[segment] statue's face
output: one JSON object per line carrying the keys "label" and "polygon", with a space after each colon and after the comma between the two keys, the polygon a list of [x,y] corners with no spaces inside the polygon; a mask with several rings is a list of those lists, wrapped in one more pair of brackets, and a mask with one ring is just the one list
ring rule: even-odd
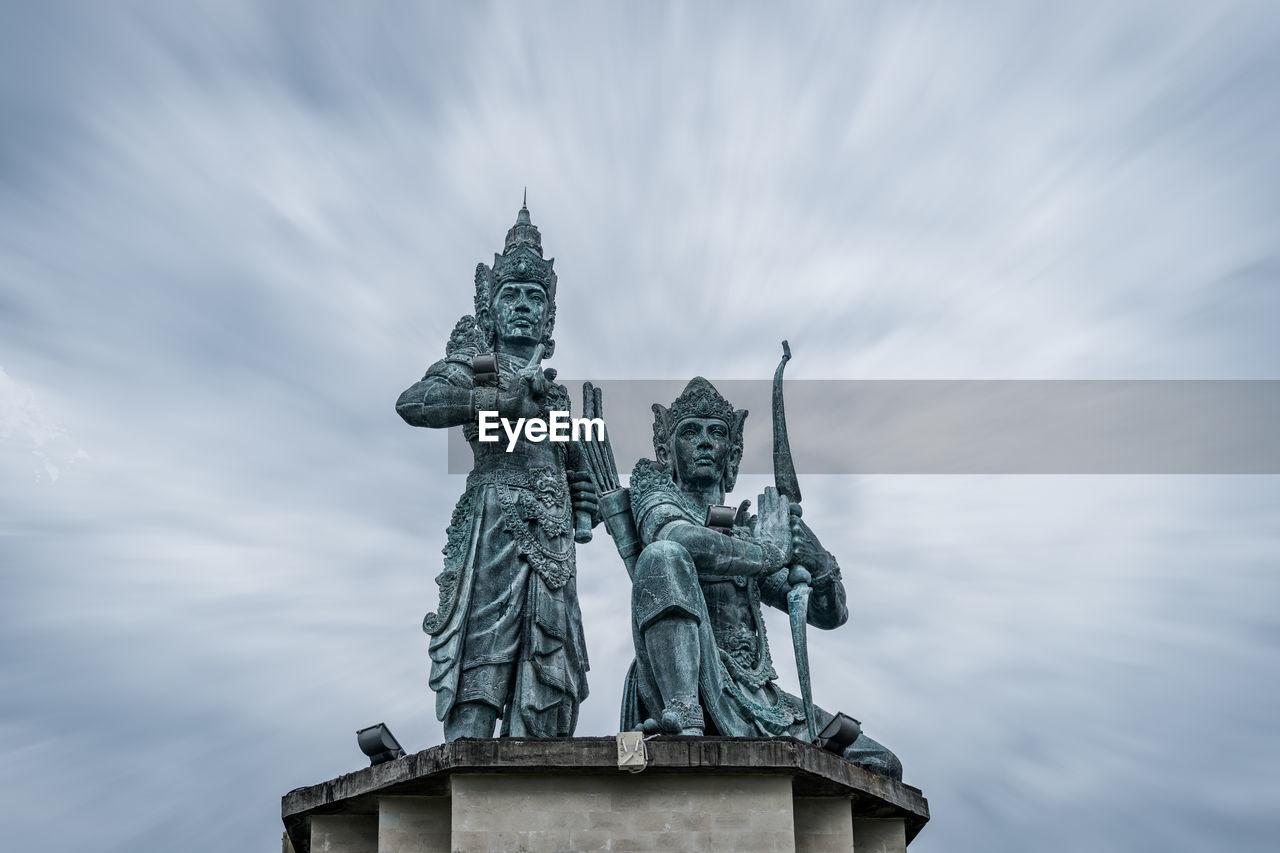
{"label": "statue's face", "polygon": [[674,460],[678,481],[692,485],[707,486],[723,481],[730,449],[729,426],[717,418],[690,417],[680,421],[675,430],[672,443],[675,456]]}
{"label": "statue's face", "polygon": [[536,343],[542,340],[548,309],[546,293],[541,284],[524,282],[511,282],[501,286],[493,298],[491,310],[496,331],[501,340],[519,343]]}

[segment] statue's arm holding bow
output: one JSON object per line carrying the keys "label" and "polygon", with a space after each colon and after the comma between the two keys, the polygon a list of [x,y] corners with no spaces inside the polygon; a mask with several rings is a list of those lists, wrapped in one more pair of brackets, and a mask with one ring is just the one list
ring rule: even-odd
{"label": "statue's arm holding bow", "polygon": [[[793,541],[794,562],[804,565],[812,576],[812,590],[806,621],[815,628],[829,630],[842,626],[848,619],[845,590],[836,557],[823,548],[815,533],[799,516],[793,516],[791,528]],[[787,595],[790,588],[789,571],[783,568],[760,580],[761,602],[785,612],[788,610]]]}
{"label": "statue's arm holding bow", "polygon": [[715,530],[684,520],[671,520],[659,531],[658,538],[675,541],[689,552],[700,577],[715,579],[734,577],[765,577],[785,568],[793,562],[792,539],[787,520],[789,513],[787,501],[770,488],[761,498],[763,521],[758,523],[751,537],[727,536]]}

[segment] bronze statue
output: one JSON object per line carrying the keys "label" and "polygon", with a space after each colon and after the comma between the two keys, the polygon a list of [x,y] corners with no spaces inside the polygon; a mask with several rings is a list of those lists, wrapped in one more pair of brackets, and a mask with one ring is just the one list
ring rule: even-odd
{"label": "bronze statue", "polygon": [[[791,503],[799,498],[784,428],[775,449],[777,484],[759,497],[759,515],[748,516],[749,500],[735,510],[720,506],[735,483],[742,454],[746,410],[735,410],[706,379],[695,377],[670,407],[654,404],[653,460],[641,459],[632,472],[629,489],[620,488],[608,445],[589,449],[585,456],[601,491],[599,499],[605,522],[633,579],[631,623],[636,657],[626,678],[620,728],[672,735],[791,736],[807,740],[833,720],[833,715],[778,688],[760,609],[763,603],[799,617],[800,645],[804,623],[820,629],[834,629],[847,622],[846,594],[838,564]],[[878,774],[901,779],[901,765],[892,752],[862,733],[842,752],[845,758]],[[588,415],[602,415],[599,390],[584,387]],[[781,367],[776,379],[775,426],[781,421]],[[800,661],[802,692],[808,694],[807,659]]]}
{"label": "bronze statue", "polygon": [[492,737],[499,717],[503,736],[557,737],[573,735],[581,702],[586,698],[588,661],[575,582],[575,513],[579,541],[590,539],[591,519],[598,517],[595,486],[582,468],[578,444],[518,440],[514,446],[478,441],[478,413],[497,411],[502,418],[547,418],[551,411],[569,411],[568,393],[540,363],[552,355],[557,280],[552,259],[543,259],[540,234],[523,205],[492,267],[479,263],[475,277],[475,314],[460,318],[446,347],[446,355],[398,398],[397,411],[412,426],[439,428],[460,426],[474,453],[474,466],[448,526],[438,610],[425,617],[422,628],[430,635],[431,681],[447,741],[462,737]]}

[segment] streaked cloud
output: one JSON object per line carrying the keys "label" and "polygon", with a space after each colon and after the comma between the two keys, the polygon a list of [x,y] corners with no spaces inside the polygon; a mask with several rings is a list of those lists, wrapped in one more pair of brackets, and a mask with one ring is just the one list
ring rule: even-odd
{"label": "streaked cloud", "polygon": [[[354,730],[384,719],[410,749],[438,742],[420,617],[433,607],[444,529],[462,480],[445,474],[445,435],[406,428],[391,410],[396,395],[436,359],[457,317],[470,310],[473,267],[500,247],[523,189],[561,277],[555,365],[564,374],[606,379],[768,378],[784,337],[796,345],[795,379],[1275,379],[1277,158],[1280,16],[1266,4],[820,4],[789,13],[774,7],[384,6],[223,3],[175,6],[27,5],[0,12],[0,337],[0,793],[14,848],[135,850],[260,848],[279,835],[277,796],[357,767]],[[1271,726],[1280,492],[1272,478],[816,477],[805,481],[806,516],[844,564],[855,618],[847,628],[812,639],[819,703],[853,713],[899,754],[936,815],[912,850],[966,849],[979,834],[992,850],[1267,849],[1275,833],[1277,740]],[[580,731],[613,732],[630,637],[616,629],[629,597],[621,568],[602,530],[579,562],[593,683]],[[786,631],[773,615],[774,658],[787,670]],[[185,828],[217,823],[226,834],[196,839]],[[739,498],[766,484],[744,476]]]}

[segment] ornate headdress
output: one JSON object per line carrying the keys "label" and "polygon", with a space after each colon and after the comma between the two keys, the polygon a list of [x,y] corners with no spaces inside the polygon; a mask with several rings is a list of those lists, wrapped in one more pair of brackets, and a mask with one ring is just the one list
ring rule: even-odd
{"label": "ornate headdress", "polygon": [[692,379],[669,408],[654,403],[653,445],[659,461],[669,461],[671,454],[671,440],[678,423],[689,417],[714,418],[723,421],[729,429],[731,443],[724,486],[726,492],[731,491],[736,480],[743,451],[743,427],[748,410],[735,410],[710,382],[700,375]]}
{"label": "ornate headdress", "polygon": [[541,285],[546,290],[548,306],[542,342],[544,346],[543,360],[550,358],[554,350],[554,342],[551,337],[555,318],[555,301],[557,278],[553,268],[554,259],[543,259],[540,231],[532,224],[526,204],[522,204],[515,223],[507,233],[503,253],[495,254],[492,268],[482,262],[477,265],[475,276],[475,316],[482,333],[491,347],[494,333],[490,316],[491,301],[502,285],[511,282],[531,282]]}

